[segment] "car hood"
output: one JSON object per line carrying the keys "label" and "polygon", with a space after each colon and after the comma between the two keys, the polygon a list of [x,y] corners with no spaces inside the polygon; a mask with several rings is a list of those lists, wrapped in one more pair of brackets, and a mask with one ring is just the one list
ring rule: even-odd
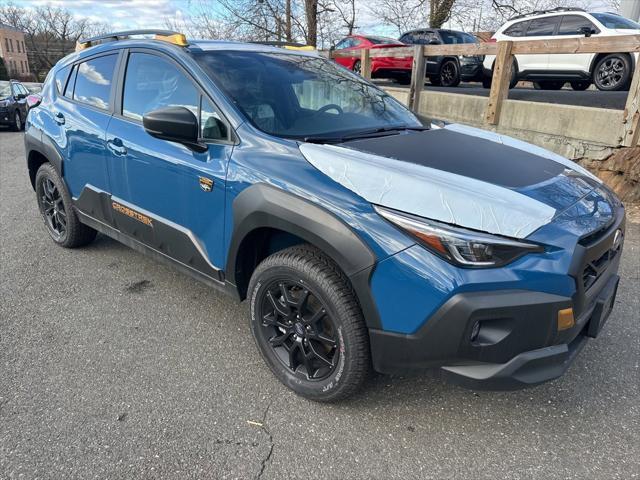
{"label": "car hood", "polygon": [[549,151],[512,138],[462,125],[450,124],[443,128],[435,128],[425,131],[357,140],[335,145],[305,143],[300,145],[301,152],[312,165],[337,182],[372,203],[455,225],[515,238],[524,238],[561,215],[567,216],[571,208],[597,189],[603,188],[600,180],[575,163]]}

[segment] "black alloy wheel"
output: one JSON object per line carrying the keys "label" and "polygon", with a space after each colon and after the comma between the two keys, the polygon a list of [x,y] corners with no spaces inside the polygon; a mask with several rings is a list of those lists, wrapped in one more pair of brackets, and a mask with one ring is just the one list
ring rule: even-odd
{"label": "black alloy wheel", "polygon": [[593,82],[599,90],[608,91],[614,91],[621,90],[628,88],[631,77],[631,66],[629,58],[625,55],[619,54],[612,54],[604,57],[598,62],[594,71],[594,75]]}
{"label": "black alloy wheel", "polygon": [[360,60],[356,60],[353,65],[352,70],[354,72],[358,74],[359,75],[361,75],[361,62]]}
{"label": "black alloy wheel", "polygon": [[456,61],[452,60],[447,60],[442,64],[440,72],[440,85],[444,87],[453,87],[457,86],[460,82],[460,74],[458,65]]}
{"label": "black alloy wheel", "polygon": [[287,278],[273,280],[266,288],[260,306],[258,315],[261,320],[260,334],[268,343],[278,360],[295,375],[305,380],[314,381],[325,379],[334,371],[338,363],[339,355],[337,329],[325,307],[314,293],[305,285]]}
{"label": "black alloy wheel", "polygon": [[40,209],[50,233],[53,239],[57,242],[62,242],[67,234],[67,214],[60,191],[50,178],[45,176],[41,180],[38,186],[38,197]]}
{"label": "black alloy wheel", "polygon": [[315,401],[330,402],[345,398],[361,388],[370,371],[371,365],[368,332],[359,303],[348,279],[335,262],[318,249],[310,245],[301,244],[274,253],[262,261],[252,274],[247,293],[250,304],[250,326],[257,346],[264,360],[278,380],[297,394]]}

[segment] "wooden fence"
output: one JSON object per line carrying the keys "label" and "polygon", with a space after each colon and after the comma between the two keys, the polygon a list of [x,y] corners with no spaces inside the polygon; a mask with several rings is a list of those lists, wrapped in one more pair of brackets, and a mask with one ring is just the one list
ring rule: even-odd
{"label": "wooden fence", "polygon": [[[371,59],[377,57],[413,57],[412,75],[408,98],[408,106],[415,111],[419,111],[425,77],[426,57],[445,55],[496,55],[491,89],[484,116],[485,124],[498,126],[503,103],[508,94],[514,55],[537,54],[606,53],[625,53],[640,52],[640,34],[608,37],[591,37],[564,39],[521,41],[504,41],[489,43],[445,45],[419,45],[394,48],[364,49],[360,50],[361,74],[366,78],[371,79]],[[635,65],[632,82],[626,103],[621,128],[622,146],[638,146],[640,139],[640,60]],[[353,52],[331,52],[331,57],[354,57]]]}

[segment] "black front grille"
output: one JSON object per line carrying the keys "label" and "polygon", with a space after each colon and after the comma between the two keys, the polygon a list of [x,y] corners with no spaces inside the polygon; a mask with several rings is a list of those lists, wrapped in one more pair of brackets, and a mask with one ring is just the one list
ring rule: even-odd
{"label": "black front grille", "polygon": [[618,254],[621,249],[621,244],[615,246],[611,243],[611,247],[606,249],[602,254],[591,260],[586,263],[582,272],[582,279],[584,290],[585,291],[595,284],[604,272],[606,272],[611,262]]}

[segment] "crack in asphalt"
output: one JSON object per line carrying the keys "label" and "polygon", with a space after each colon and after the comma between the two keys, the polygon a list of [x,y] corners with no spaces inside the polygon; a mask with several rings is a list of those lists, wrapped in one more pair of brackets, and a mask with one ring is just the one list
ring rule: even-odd
{"label": "crack in asphalt", "polygon": [[261,467],[255,479],[261,479],[264,472],[266,468],[272,457],[275,445],[273,440],[273,436],[269,430],[266,425],[266,421],[269,410],[275,399],[273,397],[264,410],[261,422],[262,424],[260,428],[268,436],[270,445],[268,453],[261,463]]}

